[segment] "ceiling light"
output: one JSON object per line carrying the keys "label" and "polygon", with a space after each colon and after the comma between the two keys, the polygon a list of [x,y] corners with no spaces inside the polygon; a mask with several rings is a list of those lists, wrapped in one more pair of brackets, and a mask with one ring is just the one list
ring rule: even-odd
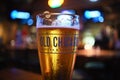
{"label": "ceiling light", "polygon": [[88,0],[91,2],[97,2],[99,0]]}
{"label": "ceiling light", "polygon": [[48,5],[52,8],[56,8],[61,7],[64,2],[64,0],[48,0]]}

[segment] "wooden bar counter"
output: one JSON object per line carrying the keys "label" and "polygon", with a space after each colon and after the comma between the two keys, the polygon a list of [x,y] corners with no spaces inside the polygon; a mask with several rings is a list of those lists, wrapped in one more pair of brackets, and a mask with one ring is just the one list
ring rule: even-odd
{"label": "wooden bar counter", "polygon": [[0,70],[0,80],[42,80],[41,77],[41,75],[39,74],[34,73],[20,69],[14,68],[7,68],[9,69],[4,69]]}

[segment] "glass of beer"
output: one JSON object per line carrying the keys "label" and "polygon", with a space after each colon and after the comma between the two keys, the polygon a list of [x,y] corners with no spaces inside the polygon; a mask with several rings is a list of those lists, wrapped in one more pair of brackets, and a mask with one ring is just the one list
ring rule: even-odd
{"label": "glass of beer", "polygon": [[76,55],[77,46],[78,42],[79,32],[79,16],[74,14],[60,13],[55,13],[45,12],[41,14],[38,14],[36,18],[37,18],[36,22],[37,34],[37,39],[38,51],[40,64],[42,75],[42,79],[45,80],[72,80],[72,74],[74,66]]}

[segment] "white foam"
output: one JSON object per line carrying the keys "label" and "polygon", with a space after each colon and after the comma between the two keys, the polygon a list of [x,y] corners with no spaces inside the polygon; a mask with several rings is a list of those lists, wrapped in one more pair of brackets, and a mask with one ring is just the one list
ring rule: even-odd
{"label": "white foam", "polygon": [[37,24],[36,28],[67,28],[78,29],[79,31],[80,27],[79,25],[75,26],[45,26],[47,25],[39,26]]}

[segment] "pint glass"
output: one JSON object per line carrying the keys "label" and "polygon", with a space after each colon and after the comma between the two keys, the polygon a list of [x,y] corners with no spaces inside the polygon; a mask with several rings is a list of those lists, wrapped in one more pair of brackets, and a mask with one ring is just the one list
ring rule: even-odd
{"label": "pint glass", "polygon": [[74,66],[76,54],[77,45],[78,41],[79,33],[79,16],[77,15],[61,13],[52,13],[46,12],[48,13],[38,14],[36,18],[37,18],[36,22],[37,34],[37,39],[38,51],[40,64],[42,75],[42,79],[45,80],[72,80],[72,74]]}

